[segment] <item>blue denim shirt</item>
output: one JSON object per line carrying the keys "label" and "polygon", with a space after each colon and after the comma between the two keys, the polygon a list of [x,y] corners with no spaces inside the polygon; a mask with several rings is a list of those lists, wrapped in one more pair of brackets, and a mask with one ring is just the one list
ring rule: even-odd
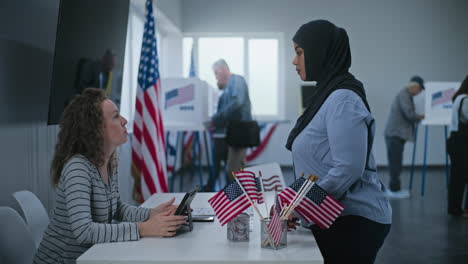
{"label": "blue denim shirt", "polygon": [[392,211],[389,202],[384,193],[386,187],[377,176],[376,165],[372,151],[367,155],[368,139],[369,130],[373,139],[375,131],[372,115],[366,108],[359,96],[352,91],[344,89],[335,91],[329,96],[315,116],[301,133],[295,139],[292,146],[292,154],[296,175],[301,175],[304,171],[305,175],[313,174],[319,177],[316,183],[323,189],[341,202],[345,207],[341,215],[354,215],[361,216],[373,221],[385,224],[390,224],[392,220]]}
{"label": "blue denim shirt", "polygon": [[227,125],[229,121],[236,120],[252,120],[251,109],[251,104],[249,96],[247,84],[245,80],[241,75],[231,74],[225,89],[218,101],[217,112],[212,116],[212,120],[216,128],[216,132],[220,133],[224,133]]}

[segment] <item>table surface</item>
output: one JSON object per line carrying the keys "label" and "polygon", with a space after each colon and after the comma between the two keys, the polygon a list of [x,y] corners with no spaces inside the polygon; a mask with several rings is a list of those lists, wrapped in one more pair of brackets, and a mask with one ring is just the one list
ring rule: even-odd
{"label": "table surface", "polygon": [[[253,230],[250,234],[250,242],[232,242],[227,240],[226,226],[221,227],[217,219],[213,222],[202,223],[198,222],[194,223],[194,230],[171,238],[151,237],[146,237],[137,241],[96,244],[89,249],[77,260],[78,264],[113,263],[117,264],[124,263],[172,263],[221,263],[225,264],[240,263],[323,263],[322,256],[310,230],[301,227],[297,230],[288,232],[287,236],[287,247],[277,250],[260,248],[260,222],[256,213],[254,219]],[[176,203],[180,202],[185,193],[166,193],[164,194],[155,194],[141,206],[146,207],[153,207],[176,196]],[[198,193],[192,203],[192,208],[205,208],[209,207],[207,200],[215,193]],[[268,195],[266,200],[270,206],[273,199],[272,195]],[[266,210],[262,204],[263,208],[262,215]]]}

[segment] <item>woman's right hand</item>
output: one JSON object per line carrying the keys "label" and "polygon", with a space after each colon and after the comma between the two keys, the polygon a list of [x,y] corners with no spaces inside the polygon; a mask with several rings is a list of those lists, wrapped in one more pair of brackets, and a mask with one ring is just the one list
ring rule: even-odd
{"label": "woman's right hand", "polygon": [[172,215],[170,210],[157,214],[152,214],[148,220],[144,222],[138,223],[139,232],[141,237],[151,236],[155,236],[170,237],[175,235],[177,230],[182,224],[186,223],[185,217],[178,215]]}

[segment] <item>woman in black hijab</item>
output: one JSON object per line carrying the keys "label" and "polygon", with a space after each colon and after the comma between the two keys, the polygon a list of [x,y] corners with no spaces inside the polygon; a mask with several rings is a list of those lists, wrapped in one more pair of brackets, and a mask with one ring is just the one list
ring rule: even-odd
{"label": "woman in black hijab", "polygon": [[293,62],[302,81],[317,81],[317,95],[310,99],[307,108],[298,119],[287,140],[286,148],[292,152],[295,174],[313,174],[320,177],[315,185],[339,201],[345,208],[327,230],[322,229],[312,223],[306,223],[311,229],[326,263],[373,263],[380,248],[389,232],[391,223],[391,207],[385,195],[385,185],[378,179],[372,149],[375,127],[363,86],[348,70],[351,65],[351,56],[348,37],[346,31],[325,20],[315,20],[301,26],[293,38],[296,55]]}

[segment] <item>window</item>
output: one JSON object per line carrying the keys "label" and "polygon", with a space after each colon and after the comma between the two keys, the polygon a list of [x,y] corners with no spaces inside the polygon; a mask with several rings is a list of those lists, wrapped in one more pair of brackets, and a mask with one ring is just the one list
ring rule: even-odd
{"label": "window", "polygon": [[[279,116],[278,87],[278,39],[249,39],[248,44],[248,53],[249,87],[251,87],[249,91],[251,99],[255,106],[255,114],[261,116]],[[264,99],[268,97],[268,101]]]}
{"label": "window", "polygon": [[275,33],[269,34],[250,34],[223,36],[196,36],[183,38],[183,72],[184,76],[188,76],[192,47],[195,47],[194,52],[195,61],[197,62],[195,67],[199,78],[206,81],[215,89],[217,89],[216,81],[213,73],[212,66],[215,61],[221,58],[225,59],[229,66],[232,73],[238,74],[244,76],[249,86],[249,93],[252,104],[252,112],[258,120],[278,120],[284,117],[281,98],[283,98],[280,86],[282,79],[282,72],[279,63],[281,54],[280,50],[282,35]]}

